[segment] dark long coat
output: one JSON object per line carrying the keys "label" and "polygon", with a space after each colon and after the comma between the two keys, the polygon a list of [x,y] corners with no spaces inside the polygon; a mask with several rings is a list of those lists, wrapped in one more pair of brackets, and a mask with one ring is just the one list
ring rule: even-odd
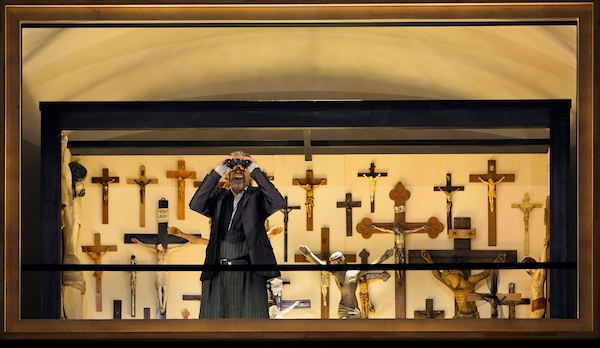
{"label": "dark long coat", "polygon": [[[265,224],[267,218],[277,211],[285,208],[285,201],[281,194],[268,179],[258,167],[251,172],[251,177],[259,186],[249,186],[243,196],[239,204],[242,209],[242,222],[248,248],[251,265],[263,265],[271,266],[277,264],[273,249],[266,233]],[[204,266],[215,265],[217,261],[218,239],[218,223],[222,209],[222,204],[229,190],[216,186],[221,176],[213,169],[205,178],[191,200],[189,206],[193,210],[212,219],[210,236],[206,251]],[[280,276],[280,270],[265,267],[257,267],[256,273],[271,278]],[[214,272],[207,267],[202,273],[200,280],[209,279]]]}

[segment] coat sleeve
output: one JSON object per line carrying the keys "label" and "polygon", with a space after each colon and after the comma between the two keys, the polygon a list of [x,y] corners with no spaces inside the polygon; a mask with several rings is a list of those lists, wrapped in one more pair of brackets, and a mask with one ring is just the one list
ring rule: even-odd
{"label": "coat sleeve", "polygon": [[251,177],[255,180],[265,199],[263,208],[267,214],[267,215],[271,215],[277,211],[285,208],[285,201],[283,197],[276,187],[273,185],[259,168],[255,168],[251,173]]}
{"label": "coat sleeve", "polygon": [[210,218],[213,218],[214,206],[215,206],[218,193],[216,186],[221,176],[213,169],[211,173],[207,174],[192,198],[189,204],[190,209]]}

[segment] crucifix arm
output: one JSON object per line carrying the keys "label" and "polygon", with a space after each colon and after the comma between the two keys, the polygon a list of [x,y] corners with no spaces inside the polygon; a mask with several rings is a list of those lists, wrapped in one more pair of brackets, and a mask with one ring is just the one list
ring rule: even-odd
{"label": "crucifix arm", "polygon": [[[469,281],[474,284],[477,282],[486,278],[491,274],[491,270],[487,269],[478,274],[470,276]],[[499,254],[493,262],[496,263],[504,263],[506,260],[506,253],[501,253],[503,254]]]}
{"label": "crucifix arm", "polygon": [[169,226],[168,228],[167,226],[167,232],[172,235],[182,238],[193,244],[198,244],[207,245],[209,241],[209,240],[204,238],[193,235],[188,234],[183,232],[179,229],[178,228],[173,226]]}
{"label": "crucifix arm", "polygon": [[[434,264],[434,262],[430,255],[428,251],[424,250],[422,250],[421,253],[422,258],[429,264]],[[446,284],[441,275],[441,272],[438,270],[432,270],[432,272],[436,279],[437,279],[443,283]]]}
{"label": "crucifix arm", "polygon": [[142,242],[136,238],[134,237],[130,239],[132,240],[131,241],[135,243],[146,247],[150,249],[154,250],[157,249],[153,246],[151,246]]}
{"label": "crucifix arm", "polygon": [[312,263],[317,264],[324,266],[326,265],[326,262],[325,262],[316,256],[307,246],[303,245],[299,245],[298,249],[299,249],[301,253],[305,256],[308,261]]}
{"label": "crucifix arm", "polygon": [[372,265],[379,264],[391,257],[394,253],[393,249],[388,249],[376,260],[371,263]]}

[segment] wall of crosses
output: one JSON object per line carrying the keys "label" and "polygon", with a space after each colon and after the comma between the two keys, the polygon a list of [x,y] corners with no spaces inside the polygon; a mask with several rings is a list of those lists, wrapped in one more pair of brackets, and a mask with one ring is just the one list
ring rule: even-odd
{"label": "wall of crosses", "polygon": [[[404,205],[405,222],[428,222],[432,218],[444,227],[438,234],[416,233],[405,236],[406,255],[415,250],[453,250],[455,246],[446,222],[457,218],[468,218],[475,237],[470,240],[470,250],[508,250],[516,252],[517,263],[528,255],[539,261],[546,232],[545,217],[546,199],[549,193],[549,156],[545,154],[362,155],[314,155],[309,163],[301,155],[254,156],[259,164],[294,209],[288,211],[288,239],[286,252],[283,233],[271,240],[279,263],[291,265],[306,261],[299,256],[298,245],[306,245],[316,254],[321,252],[322,231],[328,229],[329,252],[339,251],[355,257],[350,260],[371,262],[395,245],[391,233],[373,233],[367,237],[356,229],[366,218],[377,224],[394,222],[396,210],[390,194],[400,182],[410,194]],[[169,202],[168,212],[162,211],[161,221],[186,233],[208,237],[210,220],[188,209],[188,203],[204,176],[218,163],[223,156],[73,156],[88,170],[79,242],[81,246],[110,245],[112,249],[101,256],[101,264],[129,264],[133,255],[137,264],[156,264],[156,253],[134,243],[125,243],[126,235],[157,234],[159,228],[158,203],[163,198]],[[428,271],[407,271],[403,280],[403,311],[398,314],[396,273],[389,271],[390,277],[369,283],[368,292],[375,311],[368,314],[369,319],[402,317],[414,318],[427,309],[449,320],[455,313],[454,295]],[[88,319],[112,319],[114,300],[122,302],[122,319],[144,318],[144,308],[150,308],[150,319],[156,319],[156,294],[153,271],[136,272],[136,317],[130,311],[130,272],[102,272],[102,306],[98,307],[95,290],[96,278],[93,271],[85,271],[84,276],[88,290],[85,296],[84,317]],[[326,307],[322,307],[321,274],[316,271],[283,271],[283,300],[310,300],[310,306],[300,306],[286,313],[282,318],[336,318],[340,294],[331,279]],[[167,319],[196,318],[199,310],[200,272],[174,271],[170,273]],[[496,183],[494,196],[496,232],[495,246],[489,243],[489,185],[469,177],[488,173],[490,160],[495,161],[497,174],[510,173],[513,179]],[[515,292],[525,299],[532,297],[530,276],[523,270],[501,270],[499,277],[498,292],[508,293],[510,283],[514,284]],[[203,264],[205,245],[188,245],[173,250],[167,255],[169,264]],[[307,178],[308,171],[320,181],[313,187],[314,206],[309,218],[306,209],[307,190],[297,183]],[[511,309],[516,318],[530,318],[531,306],[527,305],[503,306],[503,317],[507,318]],[[476,301],[481,318],[490,318],[493,313],[487,301]],[[91,178],[107,176],[120,178],[108,183],[108,202],[104,201],[105,187]],[[284,225],[284,212],[277,212],[268,219],[269,227]],[[451,220],[448,214],[448,197],[439,187],[462,187],[451,191]],[[526,226],[523,211],[517,208],[526,201],[532,205]],[[80,247],[78,257],[83,264],[96,262]],[[486,281],[477,284],[476,292],[489,293]],[[140,199],[140,182],[146,181],[143,205]],[[177,199],[182,196],[183,213]],[[179,176],[175,173],[178,169],[187,172]],[[383,263],[395,262],[393,256]]]}

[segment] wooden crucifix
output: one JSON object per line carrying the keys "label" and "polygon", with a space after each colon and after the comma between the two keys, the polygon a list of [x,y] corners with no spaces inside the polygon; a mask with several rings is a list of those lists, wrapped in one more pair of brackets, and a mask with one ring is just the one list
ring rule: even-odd
{"label": "wooden crucifix", "polygon": [[108,214],[109,192],[109,183],[119,183],[119,177],[110,177],[108,174],[108,168],[103,168],[102,173],[102,177],[92,177],[92,183],[98,183],[102,185],[102,224],[108,224]]}
{"label": "wooden crucifix", "polygon": [[137,179],[127,179],[127,184],[137,184],[140,189],[140,216],[139,227],[145,227],[145,199],[146,195],[145,192],[146,185],[153,184],[158,184],[158,179],[147,179],[145,175],[145,166],[141,164],[140,169],[140,177]]}
{"label": "wooden crucifix", "polygon": [[496,223],[496,197],[497,199],[496,185],[501,182],[515,182],[515,174],[496,174],[496,160],[488,160],[488,170],[487,174],[471,174],[469,177],[469,182],[482,182],[488,186],[487,197],[488,195],[488,246],[497,246]]}
{"label": "wooden crucifix", "polygon": [[414,313],[414,318],[417,319],[444,319],[445,315],[445,311],[443,310],[434,310],[433,307],[433,299],[428,298],[430,299],[426,299],[426,309],[424,310],[415,310]]}
{"label": "wooden crucifix", "polygon": [[[374,233],[384,233],[393,234],[395,239],[395,245],[394,249],[395,253],[396,263],[405,263],[405,237],[407,233],[427,233],[430,238],[436,238],[439,233],[443,231],[444,225],[437,218],[432,217],[426,222],[406,222],[405,219],[406,208],[405,204],[410,197],[410,190],[409,192],[400,181],[391,192],[390,190],[389,196],[394,202],[394,222],[390,223],[375,223],[369,218],[365,218],[357,225],[356,230],[366,239],[370,238]],[[406,318],[406,291],[404,281],[404,271],[400,269],[396,271],[397,282],[396,280],[395,302],[396,318]]]}
{"label": "wooden crucifix", "polygon": [[370,168],[369,172],[360,173],[359,171],[358,176],[359,177],[364,177],[368,179],[369,180],[370,198],[371,209],[371,213],[373,213],[375,208],[374,201],[375,190],[376,184],[376,180],[380,177],[386,177],[387,173],[380,172],[378,173],[375,172],[375,166],[373,162],[370,164]]}
{"label": "wooden crucifix", "polygon": [[313,222],[314,200],[314,191],[318,186],[327,184],[327,178],[313,178],[313,170],[306,170],[306,178],[302,179],[293,179],[293,185],[298,185],[302,187],[306,192],[306,199],[305,203],[307,220],[307,231],[313,231]]}
{"label": "wooden crucifix", "polygon": [[[530,304],[530,299],[528,298],[521,298],[518,300],[513,300],[503,299],[501,302],[502,305],[507,305],[509,308],[509,319],[513,319],[516,318],[516,305],[529,304]],[[514,294],[515,292],[515,283],[510,283],[508,284],[509,288],[509,294]]]}
{"label": "wooden crucifix", "polygon": [[348,236],[352,236],[352,208],[355,207],[361,207],[361,202],[359,201],[352,201],[352,194],[350,193],[346,193],[346,197],[345,201],[337,202],[337,207],[340,208],[346,208],[346,235]]}
{"label": "wooden crucifix", "polygon": [[[322,291],[321,296],[321,318],[329,318],[329,274],[323,271],[321,275],[321,287]],[[328,227],[323,227],[321,230],[321,252],[319,257],[324,260],[328,259],[330,255],[330,236]],[[356,254],[348,254],[344,253],[345,258],[348,263],[352,262],[352,263],[356,262]],[[297,253],[295,256],[295,262],[309,262],[303,254]]]}
{"label": "wooden crucifix", "polygon": [[456,191],[463,191],[465,186],[452,186],[451,181],[451,174],[447,172],[446,177],[446,186],[434,186],[433,189],[435,191],[440,191],[445,193],[446,199],[446,205],[447,227],[447,234],[452,228],[452,194]]}
{"label": "wooden crucifix", "polygon": [[[359,276],[358,282],[359,294],[359,302],[360,302],[362,318],[366,319],[369,317],[369,313],[374,313],[375,311],[374,305],[372,304],[370,300],[368,288],[369,284],[375,281],[380,280],[387,281],[390,277],[389,273],[385,270],[381,272],[368,272]],[[361,259],[361,264],[368,264],[368,258],[370,254],[366,249],[363,249],[359,255]]]}
{"label": "wooden crucifix", "polygon": [[196,171],[186,171],[185,161],[179,159],[178,164],[178,169],[173,171],[167,171],[167,178],[177,179],[178,183],[178,193],[177,197],[178,207],[178,220],[185,220],[185,179],[196,179]]}
{"label": "wooden crucifix", "polygon": [[[444,270],[443,274],[460,276],[465,282],[470,281],[471,269],[468,264],[471,263],[493,263],[500,255],[505,254],[504,263],[517,263],[517,254],[516,250],[471,250],[471,240],[476,237],[474,231],[470,225],[470,218],[454,218],[454,225],[455,229],[462,229],[466,231],[465,233],[451,232],[450,235],[459,236],[463,235],[468,237],[454,238],[454,250],[427,250],[426,252],[431,258],[433,263],[450,264],[458,264],[455,269]],[[476,309],[475,302],[466,300],[468,293],[464,293],[463,288],[457,288],[452,290],[455,297],[455,317],[469,317],[478,318],[479,314]],[[422,250],[408,250],[409,264],[423,264],[428,263],[422,256]],[[479,274],[483,281],[485,272],[489,273],[489,269]],[[474,310],[466,311],[465,308],[470,308]],[[436,270],[432,270],[432,272],[443,272]],[[474,286],[477,284],[470,284]]]}
{"label": "wooden crucifix", "polygon": [[[185,239],[168,233],[168,201],[163,198],[158,201],[158,234],[125,234],[124,239],[125,244],[134,243],[145,246],[156,251],[158,265],[166,264],[167,253],[171,250],[190,242]],[[158,270],[156,273],[157,282],[155,284],[157,292],[157,319],[166,319],[167,300],[163,295],[167,292],[168,282],[168,272],[163,270]],[[169,247],[170,244],[174,244],[178,246]],[[197,234],[193,236],[201,237],[201,235]]]}
{"label": "wooden crucifix", "polygon": [[530,203],[530,199],[529,194],[525,193],[521,204],[512,204],[511,207],[520,209],[524,216],[523,218],[524,222],[524,252],[525,256],[529,256],[529,222],[530,212],[535,208],[541,208],[543,204],[535,203]]}
{"label": "wooden crucifix", "polygon": [[[96,265],[101,265],[101,258],[108,252],[113,251],[117,251],[117,245],[101,245],[101,237],[100,233],[94,233],[94,245],[90,246],[82,246],[82,251],[88,254],[92,259]],[[93,274],[96,280],[96,286],[95,290],[96,296],[96,312],[102,312],[102,271],[95,271]]]}
{"label": "wooden crucifix", "polygon": [[288,262],[288,228],[289,214],[292,210],[302,208],[299,206],[289,206],[288,203],[288,198],[289,197],[285,196],[285,206],[284,208],[280,210],[284,215],[284,262]]}

